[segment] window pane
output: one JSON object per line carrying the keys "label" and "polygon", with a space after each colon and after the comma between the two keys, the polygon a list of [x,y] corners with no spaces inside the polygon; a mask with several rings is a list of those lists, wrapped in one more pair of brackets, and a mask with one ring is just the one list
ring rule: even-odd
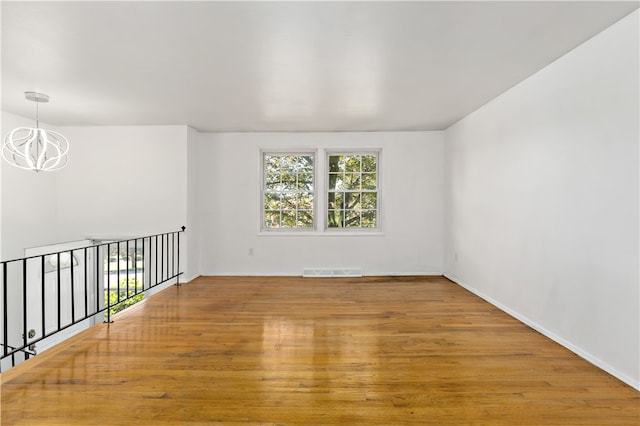
{"label": "window pane", "polygon": [[362,176],[358,173],[345,173],[344,178],[344,189],[351,190],[359,190],[360,188],[360,176]]}
{"label": "window pane", "polygon": [[297,163],[297,156],[291,155],[283,155],[281,158],[281,170],[285,173],[290,173],[295,171]]}
{"label": "window pane", "polygon": [[264,215],[264,226],[267,228],[278,228],[280,225],[280,213],[279,211],[275,211],[265,210]]}
{"label": "window pane", "polygon": [[345,180],[344,174],[330,174],[329,177],[329,190],[333,191],[334,190],[340,190],[345,189],[344,179]]}
{"label": "window pane", "polygon": [[377,189],[377,183],[376,174],[372,173],[364,173],[366,174],[362,174],[362,189],[365,190],[373,190]]}
{"label": "window pane", "polygon": [[313,190],[313,173],[303,172],[298,174],[298,178],[297,187],[298,189],[308,191]]}
{"label": "window pane", "polygon": [[307,210],[312,210],[313,206],[313,195],[310,193],[302,193],[298,194],[298,200],[297,207],[298,209]]}
{"label": "window pane", "polygon": [[358,192],[348,192],[344,193],[344,209],[351,210],[355,209],[360,208],[360,193]]}
{"label": "window pane", "polygon": [[360,211],[356,210],[346,210],[345,215],[345,227],[360,227]]}
{"label": "window pane", "polygon": [[328,208],[332,210],[336,209],[337,210],[342,210],[344,207],[344,193],[338,193],[330,192],[328,198],[328,204],[329,202]]}
{"label": "window pane", "polygon": [[280,208],[280,194],[278,193],[265,193],[264,196],[264,209],[267,210],[279,210]]}
{"label": "window pane", "polygon": [[342,156],[332,155],[333,156],[329,156],[329,172],[333,173],[337,172],[344,171],[344,163],[343,158]]}
{"label": "window pane", "polygon": [[363,209],[377,209],[377,193],[374,193],[366,192],[361,194],[361,205]]}
{"label": "window pane", "polygon": [[372,155],[363,155],[361,160],[362,162],[362,172],[375,172],[377,171],[376,166],[377,161],[376,160],[376,156]]}
{"label": "window pane", "polygon": [[377,165],[378,157],[377,153],[354,153],[352,154],[332,154],[328,155],[329,170],[327,171],[328,175],[327,216],[327,228],[378,228],[377,218],[379,205],[378,194],[378,169]]}
{"label": "window pane", "polygon": [[300,171],[305,172],[313,173],[314,164],[313,157],[312,155],[308,155],[304,156],[300,156],[298,162],[300,167]]}
{"label": "window pane", "polygon": [[264,186],[263,191],[263,228],[313,228],[314,190],[314,154],[308,154],[300,155],[296,154],[264,154],[263,159]]}
{"label": "window pane", "polygon": [[348,156],[344,157],[345,169],[346,172],[360,172],[360,156],[354,155],[356,156]]}
{"label": "window pane", "polygon": [[327,226],[330,228],[339,228],[343,226],[343,210],[329,210],[328,213],[327,222]]}
{"label": "window pane", "polygon": [[299,211],[298,214],[298,218],[297,227],[300,228],[313,228],[313,212],[309,210],[310,211]]}
{"label": "window pane", "polygon": [[280,183],[280,173],[276,173],[278,174],[267,174],[265,177],[265,189],[270,190],[274,190],[279,189]]}
{"label": "window pane", "polygon": [[366,211],[362,211],[362,215],[361,226],[364,228],[374,228],[378,225],[376,220],[377,214],[376,210],[364,210]]}
{"label": "window pane", "polygon": [[279,174],[281,160],[279,156],[267,155],[264,156],[265,166],[264,164],[266,174],[272,174],[276,173]]}
{"label": "window pane", "polygon": [[294,210],[283,210],[281,215],[282,219],[282,221],[281,226],[287,228],[295,228],[296,226],[296,211]]}
{"label": "window pane", "polygon": [[281,194],[281,209],[286,210],[295,210],[297,207],[297,195],[299,195],[295,192],[285,192]]}
{"label": "window pane", "polygon": [[291,190],[296,189],[297,184],[296,181],[296,175],[294,174],[283,173],[281,177],[282,184],[283,186],[282,190]]}

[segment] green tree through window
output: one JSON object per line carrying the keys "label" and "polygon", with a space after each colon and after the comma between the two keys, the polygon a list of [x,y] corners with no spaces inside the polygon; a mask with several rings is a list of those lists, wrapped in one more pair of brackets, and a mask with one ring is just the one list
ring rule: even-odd
{"label": "green tree through window", "polygon": [[268,229],[314,229],[314,155],[309,153],[303,154],[288,153],[284,154],[276,153],[263,153],[264,182],[263,189],[263,228]]}
{"label": "green tree through window", "polygon": [[376,228],[378,224],[378,158],[377,153],[363,153],[361,154],[332,154],[328,155],[329,176],[328,185],[327,228]]}

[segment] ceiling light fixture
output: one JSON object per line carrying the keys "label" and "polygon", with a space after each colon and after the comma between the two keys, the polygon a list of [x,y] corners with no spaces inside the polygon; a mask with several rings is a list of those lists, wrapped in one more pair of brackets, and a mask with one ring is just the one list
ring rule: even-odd
{"label": "ceiling light fixture", "polygon": [[2,157],[11,165],[23,169],[37,171],[52,171],[61,169],[67,165],[69,144],[66,138],[58,132],[39,128],[38,111],[38,104],[48,102],[49,96],[41,93],[28,91],[25,94],[25,98],[36,103],[36,128],[19,127],[6,134],[2,148]]}

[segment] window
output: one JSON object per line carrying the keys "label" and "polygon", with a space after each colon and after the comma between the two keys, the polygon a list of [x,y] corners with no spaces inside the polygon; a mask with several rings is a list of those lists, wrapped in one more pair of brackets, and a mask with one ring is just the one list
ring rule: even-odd
{"label": "window", "polygon": [[[318,151],[305,148],[299,149],[295,148],[289,151],[279,150],[265,150],[260,152],[261,170],[261,187],[259,203],[260,215],[260,229],[266,234],[277,235],[286,235],[286,231],[305,232],[309,235],[327,234],[375,231],[369,233],[378,235],[381,229],[380,162],[380,151],[372,149],[357,151],[344,150],[334,151],[318,148],[320,153],[318,158]],[[320,182],[316,181],[318,174],[325,177]]]}
{"label": "window", "polygon": [[370,153],[329,153],[328,158],[327,228],[331,229],[340,228],[378,228],[378,218],[379,214],[378,199],[378,153],[372,152]]}
{"label": "window", "polygon": [[313,153],[263,153],[263,172],[262,205],[263,216],[262,225],[263,229],[314,229],[315,225],[314,214],[315,199],[314,168],[315,157]]}

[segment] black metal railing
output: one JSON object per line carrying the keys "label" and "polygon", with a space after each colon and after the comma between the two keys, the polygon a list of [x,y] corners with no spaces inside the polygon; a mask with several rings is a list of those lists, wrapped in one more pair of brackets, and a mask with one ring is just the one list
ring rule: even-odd
{"label": "black metal railing", "polygon": [[50,345],[66,331],[77,332],[100,321],[111,323],[113,314],[139,300],[150,290],[173,279],[180,285],[180,235],[186,228],[179,231],[164,233],[118,241],[106,241],[68,250],[0,262],[0,275],[2,303],[0,349],[0,371],[35,355],[37,343]]}

